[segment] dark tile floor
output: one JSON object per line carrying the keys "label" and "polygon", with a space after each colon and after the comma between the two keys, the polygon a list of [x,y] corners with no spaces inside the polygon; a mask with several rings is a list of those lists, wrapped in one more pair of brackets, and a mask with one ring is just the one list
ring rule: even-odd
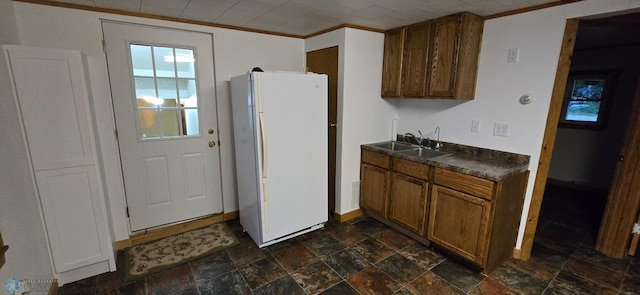
{"label": "dark tile floor", "polygon": [[422,245],[370,218],[364,217],[345,223],[329,222],[325,228],[260,250],[241,229],[237,221],[227,222],[240,240],[239,245],[198,260],[128,283],[123,282],[123,254],[118,255],[118,271],[101,275],[63,286],[58,294],[342,294],[585,294],[640,294],[640,258],[610,259],[593,249],[601,208],[593,209],[594,196],[550,187],[545,198],[531,258],[527,261],[509,260],[491,273],[485,274],[474,271],[435,250]]}

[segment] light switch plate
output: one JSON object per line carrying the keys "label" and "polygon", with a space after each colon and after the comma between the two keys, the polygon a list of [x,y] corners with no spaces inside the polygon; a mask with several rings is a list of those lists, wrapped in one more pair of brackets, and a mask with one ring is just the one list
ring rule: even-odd
{"label": "light switch plate", "polygon": [[496,136],[508,137],[509,131],[509,124],[507,123],[500,123],[496,122],[494,125],[494,128],[493,135]]}
{"label": "light switch plate", "polygon": [[478,120],[472,120],[471,127],[471,132],[478,133],[480,128],[480,121]]}
{"label": "light switch plate", "polygon": [[518,62],[519,52],[519,48],[510,48],[508,52],[508,58],[507,62],[510,63],[516,63]]}

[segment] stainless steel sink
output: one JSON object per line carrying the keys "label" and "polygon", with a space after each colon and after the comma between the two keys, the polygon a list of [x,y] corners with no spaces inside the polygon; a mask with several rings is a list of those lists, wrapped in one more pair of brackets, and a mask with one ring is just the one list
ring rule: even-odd
{"label": "stainless steel sink", "polygon": [[374,144],[371,145],[373,146],[385,149],[392,151],[398,151],[414,149],[418,149],[418,147],[410,145],[409,143],[400,142],[394,141],[389,141],[391,142],[386,142]]}
{"label": "stainless steel sink", "polygon": [[451,154],[451,153],[440,151],[433,150],[424,148],[414,148],[416,149],[400,151],[402,152],[401,153],[408,155],[415,156],[423,158],[432,158],[434,157],[447,155]]}

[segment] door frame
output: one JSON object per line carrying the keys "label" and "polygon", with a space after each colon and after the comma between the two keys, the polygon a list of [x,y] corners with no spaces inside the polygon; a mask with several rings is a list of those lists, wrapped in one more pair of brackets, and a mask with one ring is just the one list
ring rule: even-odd
{"label": "door frame", "polygon": [[[514,258],[525,259],[530,258],[547,180],[558,127],[571,61],[580,20],[576,19],[567,19],[565,28],[548,114],[532,196],[525,228],[524,236],[521,248],[514,251]],[[628,248],[631,237],[631,228],[637,217],[640,204],[640,199],[628,200],[626,195],[615,195],[612,186],[607,201],[607,207],[602,218],[603,222],[598,237],[598,242],[596,249],[611,257],[623,257]],[[619,228],[629,229],[625,239],[619,231]],[[616,216],[634,216],[623,220],[612,218]],[[617,174],[613,180],[613,185],[621,180]],[[630,201],[626,206],[614,205]],[[631,134],[633,130],[628,130],[626,134]],[[606,239],[606,248],[602,245]],[[640,105],[636,100],[633,105]],[[633,127],[628,124],[628,128]]]}
{"label": "door frame", "polygon": [[[339,46],[334,46],[306,52],[306,64],[308,70],[328,75],[328,85],[329,89],[328,96],[328,117],[328,125],[328,142],[329,157],[328,169],[329,167],[328,184],[329,188],[328,195],[328,204],[329,212],[335,213],[336,203],[336,184],[337,150],[337,123],[338,119],[337,116],[338,100],[337,102],[338,90],[339,60]],[[313,66],[309,68],[310,53],[317,52],[323,52],[327,56],[334,53],[331,52],[335,50],[335,63],[327,64],[324,62],[320,69]]]}

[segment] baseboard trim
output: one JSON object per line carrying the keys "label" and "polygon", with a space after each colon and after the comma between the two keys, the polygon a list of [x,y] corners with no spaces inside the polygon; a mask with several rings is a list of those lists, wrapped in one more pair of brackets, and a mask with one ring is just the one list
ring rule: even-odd
{"label": "baseboard trim", "polygon": [[237,210],[231,212],[223,213],[209,216],[181,223],[150,230],[146,232],[135,234],[124,240],[116,241],[114,246],[116,250],[120,250],[137,245],[142,244],[164,238],[169,236],[186,232],[213,224],[225,221],[236,219],[240,216]]}
{"label": "baseboard trim", "polygon": [[523,259],[522,254],[522,250],[517,248],[514,248],[513,254],[513,258],[517,259],[521,259],[521,260]]}
{"label": "baseboard trim", "polygon": [[551,178],[547,178],[547,184],[554,185],[560,187],[569,189],[582,191],[587,192],[595,192],[607,194],[608,192],[594,185],[585,183],[580,183],[571,181],[555,179]]}
{"label": "baseboard trim", "polygon": [[362,209],[358,208],[358,209],[342,214],[340,214],[336,212],[332,213],[334,214],[334,218],[340,222],[345,222],[354,219],[363,215],[363,213]]}
{"label": "baseboard trim", "polygon": [[59,287],[58,283],[56,279],[54,279],[47,294],[48,295],[57,295],[58,293]]}

